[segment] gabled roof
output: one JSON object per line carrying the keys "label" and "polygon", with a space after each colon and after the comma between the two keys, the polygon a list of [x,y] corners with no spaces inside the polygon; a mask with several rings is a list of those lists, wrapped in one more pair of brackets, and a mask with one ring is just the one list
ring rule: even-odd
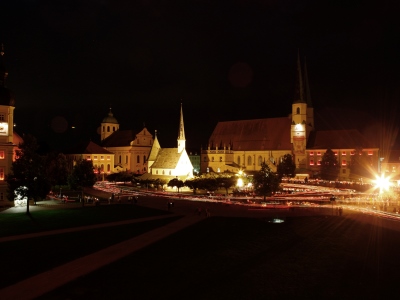
{"label": "gabled roof", "polygon": [[133,130],[117,130],[108,137],[101,142],[102,147],[115,147],[130,146],[130,143],[134,140],[135,140],[137,133],[137,131]]}
{"label": "gabled roof", "polygon": [[265,150],[280,150],[291,149],[290,137],[291,127],[291,119],[288,117],[283,117],[279,118],[273,118],[235,121],[219,122],[213,132],[209,140],[209,146],[221,148],[231,145],[231,149],[236,151]]}
{"label": "gabled roof", "polygon": [[85,141],[87,142],[82,142],[69,149],[64,153],[66,154],[114,154],[107,150],[106,150],[100,146],[91,141]]}
{"label": "gabled roof", "polygon": [[309,138],[308,142],[307,149],[353,149],[362,148],[360,149],[369,148],[374,148],[364,136],[356,129],[350,130],[335,130],[315,131],[311,132]]}
{"label": "gabled roof", "polygon": [[158,155],[156,160],[151,167],[152,168],[171,169],[175,169],[183,152],[179,153],[177,148],[163,148],[159,150]]}

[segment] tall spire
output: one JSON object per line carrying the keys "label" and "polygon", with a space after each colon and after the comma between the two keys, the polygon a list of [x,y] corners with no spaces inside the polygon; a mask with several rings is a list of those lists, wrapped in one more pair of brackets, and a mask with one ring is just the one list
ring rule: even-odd
{"label": "tall spire", "polygon": [[309,82],[308,75],[307,71],[306,58],[304,58],[304,87],[305,91],[304,94],[305,98],[305,102],[306,102],[308,107],[312,107],[311,95],[310,93]]}
{"label": "tall spire", "polygon": [[183,152],[181,151],[185,149],[185,143],[186,139],[185,138],[184,128],[183,113],[182,104],[181,102],[180,119],[179,129],[178,136],[178,153]]}
{"label": "tall spire", "polygon": [[294,103],[305,103],[304,98],[304,90],[303,85],[302,72],[301,67],[299,49],[298,52],[297,67],[296,86],[295,95],[294,99]]}

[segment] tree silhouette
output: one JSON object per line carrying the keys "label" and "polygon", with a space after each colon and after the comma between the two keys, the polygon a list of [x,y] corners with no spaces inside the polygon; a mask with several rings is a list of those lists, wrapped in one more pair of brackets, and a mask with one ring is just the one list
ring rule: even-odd
{"label": "tree silhouette", "polygon": [[257,172],[253,177],[253,181],[254,189],[256,193],[263,196],[264,202],[266,198],[266,196],[270,196],[275,192],[279,190],[280,186],[280,180],[278,175],[272,172],[268,165],[264,162],[262,162],[260,171]]}
{"label": "tree silhouette", "polygon": [[322,157],[321,162],[321,178],[325,180],[336,180],[338,176],[340,168],[340,167],[334,152],[330,149],[327,149],[327,150]]}

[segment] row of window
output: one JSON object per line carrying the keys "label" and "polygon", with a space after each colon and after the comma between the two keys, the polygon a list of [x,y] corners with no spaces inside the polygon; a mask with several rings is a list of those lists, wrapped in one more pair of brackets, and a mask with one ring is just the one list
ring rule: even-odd
{"label": "row of window", "polygon": [[[260,166],[265,159],[261,156],[260,155],[257,159],[257,165]],[[248,156],[247,159],[247,165],[251,165],[253,164],[253,160],[252,156]],[[241,162],[241,158],[239,155],[237,158],[237,164],[241,165],[240,164]],[[204,156],[204,162],[207,162],[207,156]],[[223,158],[221,157],[219,157],[219,162],[222,162],[223,160]],[[211,162],[214,162],[214,157],[211,157]],[[272,161],[275,161],[274,159],[272,160],[270,158],[268,159]]]}
{"label": "row of window", "polygon": [[[165,175],[165,170],[163,170],[162,173],[162,175]],[[167,175],[171,175],[171,170],[169,170],[169,174]],[[157,169],[156,172],[157,176],[159,173]]]}
{"label": "row of window", "polygon": [[[310,165],[312,166],[316,164],[316,165],[320,166],[321,164],[321,160],[317,160],[315,163],[314,160],[311,159],[310,161]],[[348,165],[347,164],[347,161],[346,160],[342,160],[342,161],[341,165],[344,166]]]}
{"label": "row of window", "polygon": [[[98,160],[98,156],[96,155],[94,155],[93,158],[93,160]],[[110,154],[109,156],[108,154],[106,157],[106,160],[110,160],[111,158]],[[100,156],[100,160],[104,160],[105,159],[104,156]],[[87,156],[87,160],[91,160],[91,156]]]}
{"label": "row of window", "polygon": [[[324,154],[319,151],[317,152],[310,151],[309,154],[310,156],[314,156],[315,155],[320,156]],[[347,152],[343,151],[341,153],[342,156],[346,156],[347,154]],[[372,156],[373,155],[373,151],[368,151],[367,154]],[[350,151],[350,155],[355,155],[355,151]],[[338,152],[337,151],[333,151],[336,156],[338,155]],[[360,155],[362,154],[360,151]]]}

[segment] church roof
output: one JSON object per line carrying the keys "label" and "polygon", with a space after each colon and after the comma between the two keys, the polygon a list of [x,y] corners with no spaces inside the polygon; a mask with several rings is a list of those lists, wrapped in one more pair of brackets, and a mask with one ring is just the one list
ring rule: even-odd
{"label": "church roof", "polygon": [[161,148],[158,153],[158,155],[156,160],[151,167],[154,168],[171,169],[175,169],[177,165],[182,154],[183,153],[178,153],[178,149],[176,148]]}
{"label": "church roof", "polygon": [[219,122],[213,132],[209,140],[209,146],[222,148],[230,145],[232,150],[240,151],[261,150],[283,150],[292,148],[290,139],[291,125],[291,119],[288,117],[283,117],[279,118],[273,118],[233,121]]}
{"label": "church roof", "polygon": [[132,141],[136,139],[137,131],[133,130],[117,130],[108,137],[101,142],[102,147],[116,147],[129,146]]}
{"label": "church roof", "polygon": [[111,111],[111,107],[110,110],[107,116],[103,119],[102,123],[111,123],[118,124],[118,122],[116,118],[114,117],[112,112]]}
{"label": "church roof", "polygon": [[71,148],[66,151],[65,154],[114,154],[107,150],[106,150],[100,146],[91,141],[87,141],[78,144]]}
{"label": "church roof", "polygon": [[307,149],[345,149],[368,148],[375,148],[357,129],[353,129],[351,130],[335,130],[315,131],[311,132],[309,138],[308,142]]}

